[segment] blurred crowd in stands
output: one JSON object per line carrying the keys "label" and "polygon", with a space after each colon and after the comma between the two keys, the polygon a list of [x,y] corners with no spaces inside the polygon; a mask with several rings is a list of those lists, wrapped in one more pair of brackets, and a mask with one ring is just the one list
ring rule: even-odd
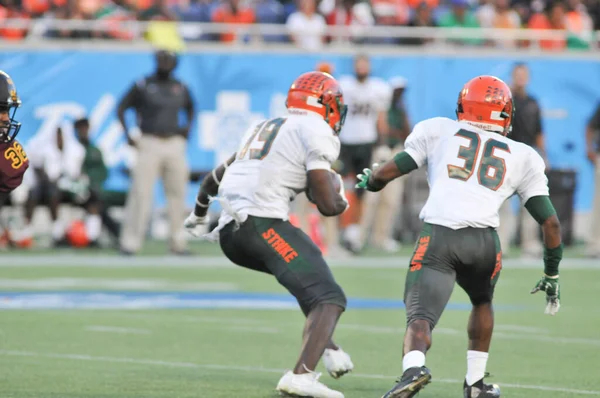
{"label": "blurred crowd in stands", "polygon": [[[6,39],[22,39],[29,33],[27,29],[2,27],[2,21],[9,18],[25,18],[88,20],[101,20],[114,25],[114,29],[92,31],[87,29],[46,31],[46,36],[66,38],[132,39],[132,32],[119,26],[118,21],[175,21],[244,24],[261,23],[286,25],[289,35],[267,35],[263,40],[279,42],[291,41],[308,50],[317,50],[331,39],[325,33],[326,26],[348,26],[348,40],[360,41],[364,32],[372,25],[386,26],[496,28],[559,30],[567,32],[566,39],[542,40],[539,44],[541,48],[549,50],[588,48],[593,40],[593,31],[600,29],[600,0],[532,0],[297,0],[0,0],[0,36]],[[197,29],[180,31],[186,40],[218,40],[229,42],[239,39],[234,32],[208,35]],[[510,47],[529,45],[524,41],[502,40],[491,43],[474,37],[458,40],[460,44]],[[416,37],[396,38],[377,38],[377,42],[392,44],[422,45],[427,43],[427,39]]]}

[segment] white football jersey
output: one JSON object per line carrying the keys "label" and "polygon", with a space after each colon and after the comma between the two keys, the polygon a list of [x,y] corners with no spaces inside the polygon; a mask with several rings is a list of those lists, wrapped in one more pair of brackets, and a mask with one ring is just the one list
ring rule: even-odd
{"label": "white football jersey", "polygon": [[339,79],[339,83],[342,89],[344,98],[344,102],[348,107],[348,111],[345,122],[340,134],[340,139],[343,144],[369,144],[374,143],[378,140],[377,125],[378,113],[388,110],[390,104],[392,91],[390,86],[384,81],[380,79],[372,77],[368,77],[365,81],[361,83],[353,76],[346,76]]}
{"label": "white football jersey", "polygon": [[219,197],[230,209],[225,208],[220,224],[229,221],[234,214],[239,221],[244,221],[248,215],[287,220],[290,209],[290,202],[307,187],[307,171],[318,169],[331,170],[331,164],[339,157],[340,143],[332,128],[316,113],[298,110],[290,110],[290,114],[284,117],[260,121],[252,125],[245,134],[237,152],[236,159],[227,169],[219,187]]}
{"label": "white football jersey", "polygon": [[549,196],[548,182],[545,172],[545,163],[539,154],[531,147],[512,140],[497,133],[485,131],[466,123],[440,117],[426,120],[417,124],[405,143],[405,150],[415,161],[419,167],[427,164],[430,193],[420,216],[425,222],[457,229],[468,227],[482,228],[499,226],[499,209],[505,200],[517,192],[524,203],[533,196]]}

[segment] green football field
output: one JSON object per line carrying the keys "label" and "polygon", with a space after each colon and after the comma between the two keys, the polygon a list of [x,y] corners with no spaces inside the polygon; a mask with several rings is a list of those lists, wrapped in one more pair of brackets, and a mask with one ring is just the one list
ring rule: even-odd
{"label": "green football field", "polygon": [[[220,256],[217,248],[198,244],[193,250],[204,255],[191,258],[160,257],[160,250],[150,249],[147,255],[127,259],[105,251],[20,253],[14,252],[0,254],[0,398],[91,398],[276,397],[275,386],[284,371],[294,366],[300,345],[303,317],[285,291],[270,277],[235,267]],[[544,296],[530,296],[529,291],[541,274],[541,262],[510,260],[506,260],[496,294],[496,328],[489,363],[490,381],[501,385],[504,397],[534,397],[555,398],[600,396],[600,305],[600,263],[581,259],[565,260],[561,273],[563,305],[557,317],[544,316]],[[401,371],[404,313],[401,302],[408,250],[398,257],[373,256],[331,262],[333,271],[351,302],[336,331],[335,340],[352,356],[356,371],[335,381],[325,373],[320,380],[344,393],[347,398],[379,397],[390,388]],[[466,369],[466,324],[469,307],[467,297],[457,289],[436,331],[427,363],[433,374],[433,381],[418,397],[462,397],[462,382]]]}

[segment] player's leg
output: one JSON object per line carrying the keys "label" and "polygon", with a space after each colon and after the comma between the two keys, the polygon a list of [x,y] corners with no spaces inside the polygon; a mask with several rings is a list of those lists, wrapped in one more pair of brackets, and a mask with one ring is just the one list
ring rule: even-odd
{"label": "player's leg", "polygon": [[[356,205],[351,207],[349,211],[352,215],[350,223],[347,227],[344,235],[346,243],[349,249],[354,252],[358,252],[364,247],[364,237],[361,228],[361,224],[366,211],[367,201],[367,197],[371,197],[370,205],[373,201],[377,201],[377,198],[373,197],[373,193],[363,190],[355,190],[354,193],[356,197]],[[352,170],[347,175],[354,183],[356,180],[356,175],[362,172],[363,169],[372,167],[373,145],[369,144],[361,144],[348,146],[349,157],[349,170]]]}
{"label": "player's leg", "polygon": [[165,159],[163,173],[163,185],[165,188],[167,203],[167,211],[169,220],[170,236],[170,248],[173,253],[180,254],[186,252],[186,241],[183,229],[181,227],[184,218],[185,210],[185,196],[187,187],[189,180],[189,169],[186,157],[186,140],[182,137],[173,137],[167,140],[168,146],[164,149],[169,152],[169,156]]}
{"label": "player's leg", "polygon": [[336,324],[346,305],[344,293],[334,280],[318,249],[307,235],[287,222],[281,220],[250,217],[238,227],[233,222],[223,228],[220,233],[220,241],[223,251],[233,262],[248,268],[273,274],[282,285],[295,296],[307,318],[304,328],[302,350],[298,361],[293,371],[285,374],[279,382],[277,390],[300,396],[309,396],[339,398],[344,396],[340,393],[330,389],[318,381],[314,371],[323,353],[331,344],[331,338]]}
{"label": "player's leg", "polygon": [[65,236],[65,225],[59,217],[59,210],[62,196],[56,182],[47,180],[45,184],[48,201],[48,206],[52,222],[52,236],[54,244],[59,246],[66,245]]}
{"label": "player's leg", "polygon": [[30,189],[24,206],[25,226],[22,232],[19,237],[19,240],[28,241],[32,242],[34,235],[33,220],[35,213],[37,207],[41,201],[44,195],[44,189],[43,182],[37,177],[35,184]]}
{"label": "player's leg", "polygon": [[397,220],[402,204],[402,197],[404,190],[404,179],[396,179],[386,186],[384,190],[380,192],[381,200],[377,209],[373,225],[372,240],[374,246],[387,252],[397,252],[400,248],[399,243],[392,237],[394,226]]}
{"label": "player's leg", "polygon": [[498,386],[484,384],[484,380],[494,325],[494,316],[492,302],[494,287],[499,277],[502,264],[502,254],[498,234],[492,229],[464,229],[462,240],[466,246],[458,255],[461,259],[461,265],[457,267],[457,282],[468,294],[473,307],[470,316],[467,329],[469,340],[467,356],[467,372],[464,385],[464,397],[469,398],[491,398],[501,396]]}
{"label": "player's leg", "polygon": [[600,258],[600,155],[595,168],[595,185],[592,214],[590,230],[586,240],[586,256],[594,258]]}
{"label": "player's leg", "polygon": [[404,298],[407,320],[407,328],[404,339],[403,355],[403,374],[394,388],[384,395],[384,398],[409,398],[417,394],[431,379],[431,374],[425,366],[425,357],[432,344],[432,331],[440,318],[453,290],[456,274],[449,255],[448,248],[451,243],[453,231],[446,228],[425,224],[417,243],[406,279]]}
{"label": "player's leg", "polygon": [[141,247],[146,231],[149,219],[154,196],[153,194],[155,183],[158,177],[161,165],[164,151],[161,145],[161,141],[151,136],[144,136],[143,134],[138,143],[137,160],[132,172],[130,188],[127,198],[125,208],[125,216],[122,225],[120,240],[120,244],[122,252],[128,254],[132,254],[138,251]]}
{"label": "player's leg", "polygon": [[102,228],[102,222],[101,215],[102,206],[99,195],[96,191],[90,189],[90,196],[86,203],[83,206],[86,211],[87,215],[85,221],[85,227],[88,238],[93,246],[96,244],[100,235]]}
{"label": "player's leg", "polygon": [[346,249],[341,246],[340,241],[339,226],[340,228],[340,216],[332,217],[327,217],[321,216],[320,218],[322,223],[324,232],[325,244],[327,248],[327,258],[333,258],[337,259],[350,257],[351,255]]}
{"label": "player's leg", "polygon": [[[295,391],[294,387],[297,379],[301,383],[314,380],[314,371],[327,348],[332,346],[332,336],[339,319],[346,306],[346,299],[344,293],[334,279],[318,248],[307,235],[287,222],[279,220],[252,218],[257,234],[261,236],[263,250],[270,252],[265,259],[266,265],[280,283],[296,298],[307,317],[304,329],[302,346],[299,358],[292,372],[285,375],[280,381],[278,388],[283,392],[308,394],[311,390]],[[344,373],[344,369],[327,369],[336,376]],[[340,396],[331,390],[330,397]],[[310,388],[308,384],[304,388]]]}
{"label": "player's leg", "polygon": [[[387,185],[384,190],[376,194],[377,200],[375,201],[371,200],[369,191],[365,194],[365,198],[363,206],[363,217],[361,221],[361,226],[363,241],[378,249],[388,252],[397,252],[399,249],[399,245],[396,241],[392,239],[392,231],[401,203],[401,197],[403,190],[404,179],[397,179]],[[396,147],[393,151],[386,146],[380,146],[374,152],[372,162],[381,164],[390,159],[396,151]],[[397,148],[399,153],[403,148],[401,145]]]}

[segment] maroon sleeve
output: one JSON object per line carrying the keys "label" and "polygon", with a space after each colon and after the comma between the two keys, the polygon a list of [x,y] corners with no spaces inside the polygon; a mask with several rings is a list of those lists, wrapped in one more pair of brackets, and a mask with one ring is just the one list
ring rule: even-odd
{"label": "maroon sleeve", "polygon": [[0,192],[10,192],[22,184],[24,174],[29,166],[29,162],[20,144],[16,141],[11,145],[1,150],[0,155]]}

